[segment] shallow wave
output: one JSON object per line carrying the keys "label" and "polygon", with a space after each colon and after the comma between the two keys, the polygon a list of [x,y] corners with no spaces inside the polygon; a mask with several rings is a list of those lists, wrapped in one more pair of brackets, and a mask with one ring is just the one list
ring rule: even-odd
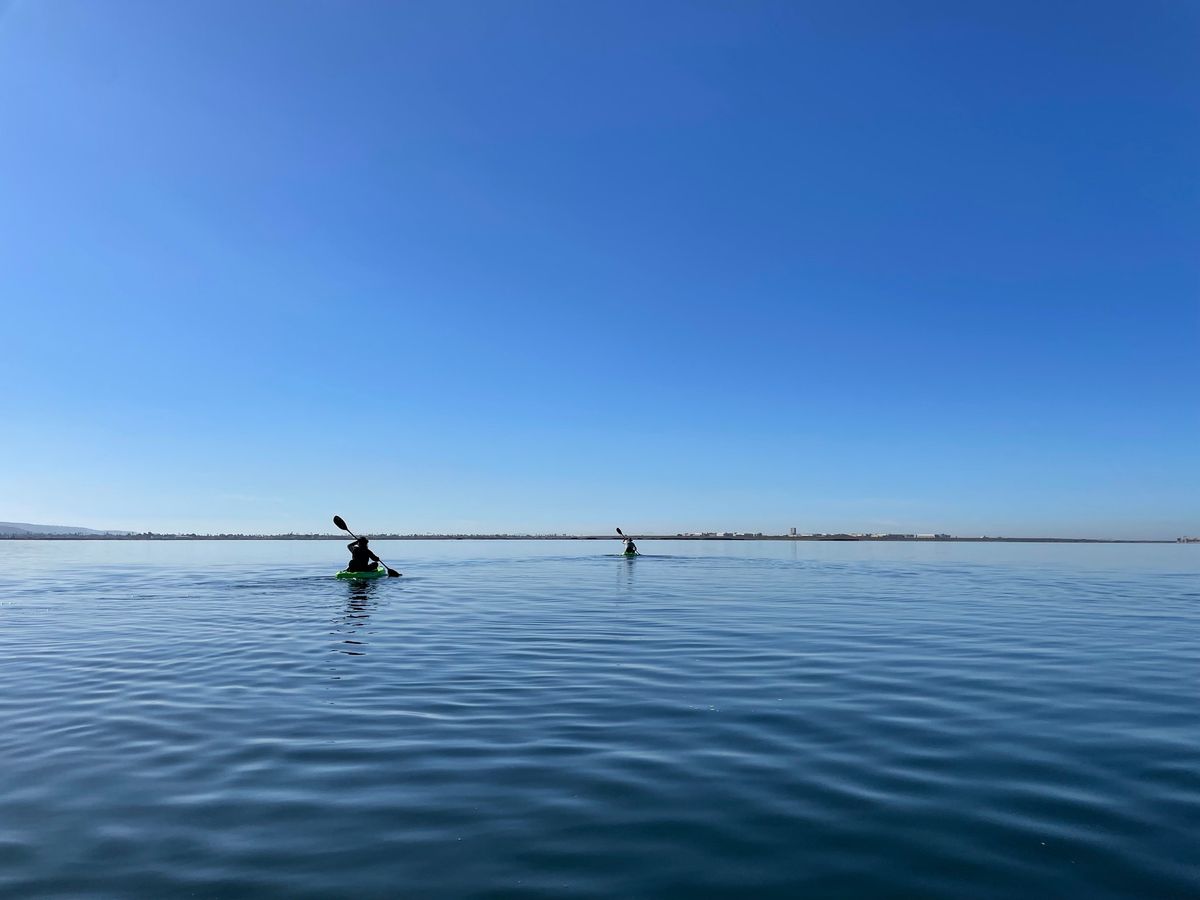
{"label": "shallow wave", "polygon": [[1077,566],[1032,550],[1028,565],[963,546],[963,558],[881,559],[851,547],[777,550],[625,560],[564,550],[424,547],[401,567],[419,577],[344,585],[318,559],[261,565],[143,560],[97,565],[95,554],[47,580],[6,572],[0,595],[0,893],[21,896],[163,897],[502,896],[1193,896],[1200,892],[1193,825],[1200,820],[1200,721],[1194,711],[1200,675],[1200,607],[1194,581],[1172,567],[1121,566],[1119,555]]}

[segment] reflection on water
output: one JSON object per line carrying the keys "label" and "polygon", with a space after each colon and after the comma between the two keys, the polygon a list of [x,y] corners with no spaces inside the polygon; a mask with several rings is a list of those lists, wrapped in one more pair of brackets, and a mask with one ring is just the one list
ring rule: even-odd
{"label": "reflection on water", "polygon": [[1200,723],[1194,703],[1200,676],[1200,548],[670,544],[630,560],[578,542],[409,544],[401,554],[414,578],[339,583],[337,545],[263,542],[182,546],[0,542],[0,897],[664,896],[1183,897],[1200,895],[1194,824],[1200,820]]}
{"label": "reflection on water", "polygon": [[369,623],[371,611],[375,604],[373,594],[379,582],[357,582],[351,581],[346,583],[346,598],[343,612],[334,619],[334,631],[330,633],[337,639],[339,645],[334,647],[333,651],[352,656],[363,656],[369,643],[368,639],[370,632],[366,627]]}
{"label": "reflection on water", "polygon": [[617,583],[620,588],[620,595],[624,598],[632,597],[635,589],[637,569],[635,563],[636,557],[626,557],[622,554],[616,567]]}

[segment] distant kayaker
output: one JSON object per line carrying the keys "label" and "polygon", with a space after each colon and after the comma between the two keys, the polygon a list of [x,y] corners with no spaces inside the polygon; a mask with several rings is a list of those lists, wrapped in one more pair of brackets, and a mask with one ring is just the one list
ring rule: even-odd
{"label": "distant kayaker", "polygon": [[636,555],[638,551],[636,546],[632,539],[628,537],[624,537],[624,555]]}
{"label": "distant kayaker", "polygon": [[347,545],[352,557],[350,563],[346,566],[346,571],[353,572],[362,572],[375,570],[381,561],[368,547],[368,538],[361,537]]}

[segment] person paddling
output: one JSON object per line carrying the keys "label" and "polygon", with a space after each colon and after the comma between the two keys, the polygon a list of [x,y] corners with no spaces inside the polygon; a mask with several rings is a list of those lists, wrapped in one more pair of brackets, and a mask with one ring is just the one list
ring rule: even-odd
{"label": "person paddling", "polygon": [[360,537],[348,544],[347,548],[351,554],[351,560],[345,571],[354,572],[374,571],[382,561],[374,552],[369,549],[367,537]]}
{"label": "person paddling", "polygon": [[399,577],[402,573],[388,566],[368,548],[368,542],[366,538],[360,538],[351,530],[340,516],[335,515],[332,520],[338,528],[350,534],[356,540],[347,546],[353,556],[348,568],[342,572],[338,573],[337,577],[353,579],[357,577],[375,578],[383,575],[357,576],[351,573],[378,572],[380,568],[385,571],[388,577]]}
{"label": "person paddling", "polygon": [[625,535],[623,531],[618,527],[616,531],[624,541],[624,555],[628,555],[630,556],[639,554],[637,548],[632,539]]}

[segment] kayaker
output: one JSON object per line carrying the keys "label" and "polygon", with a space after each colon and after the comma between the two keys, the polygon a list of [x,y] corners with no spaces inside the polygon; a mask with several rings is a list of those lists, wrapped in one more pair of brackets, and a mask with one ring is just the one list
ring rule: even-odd
{"label": "kayaker", "polygon": [[624,553],[627,555],[635,555],[638,553],[637,548],[632,539],[628,537],[624,537]]}
{"label": "kayaker", "polygon": [[346,571],[353,572],[362,572],[375,570],[381,561],[368,547],[368,538],[361,537],[347,545],[352,557],[350,563],[346,566]]}

